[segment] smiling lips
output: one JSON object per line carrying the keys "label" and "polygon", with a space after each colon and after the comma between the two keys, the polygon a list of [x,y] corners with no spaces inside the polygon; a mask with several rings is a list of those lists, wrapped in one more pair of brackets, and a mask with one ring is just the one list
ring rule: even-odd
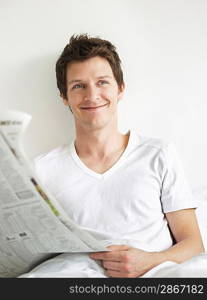
{"label": "smiling lips", "polygon": [[81,107],[81,109],[88,110],[96,110],[100,108],[104,107],[108,104],[104,104],[104,105],[93,107],[88,106],[90,107]]}

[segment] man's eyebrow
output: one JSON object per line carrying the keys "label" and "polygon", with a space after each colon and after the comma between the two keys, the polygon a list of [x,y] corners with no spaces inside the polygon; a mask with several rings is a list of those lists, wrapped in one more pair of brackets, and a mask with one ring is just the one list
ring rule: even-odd
{"label": "man's eyebrow", "polygon": [[[78,79],[72,79],[74,80],[70,80],[68,83],[68,85],[70,85],[74,83],[82,82],[84,80]],[[108,75],[101,75],[103,76],[98,76],[97,79],[111,78],[109,79],[113,78],[112,77]]]}
{"label": "man's eyebrow", "polygon": [[73,79],[75,80],[71,80],[68,82],[68,86],[69,85],[73,83],[80,82],[83,80],[77,79]]}
{"label": "man's eyebrow", "polygon": [[97,77],[99,79],[108,78],[112,78],[112,77],[108,75],[105,75]]}

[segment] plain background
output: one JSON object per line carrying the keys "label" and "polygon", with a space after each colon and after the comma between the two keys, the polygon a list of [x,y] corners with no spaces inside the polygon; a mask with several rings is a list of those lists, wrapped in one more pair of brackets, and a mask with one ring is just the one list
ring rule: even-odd
{"label": "plain background", "polygon": [[141,135],[163,138],[174,142],[184,167],[187,178],[193,188],[206,185],[207,149],[207,137],[206,133],[207,123],[207,92],[206,88],[207,72],[207,0],[107,0],[103,1],[91,0],[0,0],[0,35],[1,39],[0,72],[0,109],[7,109],[18,110],[32,114],[32,119],[27,130],[23,141],[26,154],[30,159],[63,143],[69,142],[74,135],[73,118],[69,110],[62,104],[56,84],[55,71],[55,65],[56,61],[72,34],[88,33],[93,36],[98,36],[109,40],[116,46],[121,58],[126,86],[126,92],[123,99],[119,104],[119,125],[120,131],[125,132],[132,127],[137,129]]}

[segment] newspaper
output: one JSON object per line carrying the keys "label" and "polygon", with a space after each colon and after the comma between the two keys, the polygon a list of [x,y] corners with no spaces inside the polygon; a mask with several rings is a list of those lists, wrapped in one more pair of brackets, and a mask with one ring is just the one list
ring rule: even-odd
{"label": "newspaper", "polygon": [[64,211],[60,205],[43,185],[34,172],[31,163],[25,155],[22,143],[22,137],[32,117],[24,112],[8,111],[0,112],[0,277],[16,277],[30,270],[41,262],[53,256],[66,252],[84,252],[107,251],[106,246],[103,242],[97,241],[94,237],[74,223]]}

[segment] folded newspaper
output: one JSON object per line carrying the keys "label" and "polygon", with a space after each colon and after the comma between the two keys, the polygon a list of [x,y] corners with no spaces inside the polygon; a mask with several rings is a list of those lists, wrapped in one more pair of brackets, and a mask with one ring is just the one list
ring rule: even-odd
{"label": "folded newspaper", "polygon": [[47,259],[60,253],[69,252],[83,252],[106,251],[107,249],[104,243],[95,239],[92,235],[82,229],[69,218],[60,205],[43,185],[34,172],[31,164],[24,152],[22,141],[22,137],[28,124],[31,120],[31,116],[23,112],[9,111],[0,111],[0,277],[5,278],[9,277],[14,278],[30,270],[35,266]]}

